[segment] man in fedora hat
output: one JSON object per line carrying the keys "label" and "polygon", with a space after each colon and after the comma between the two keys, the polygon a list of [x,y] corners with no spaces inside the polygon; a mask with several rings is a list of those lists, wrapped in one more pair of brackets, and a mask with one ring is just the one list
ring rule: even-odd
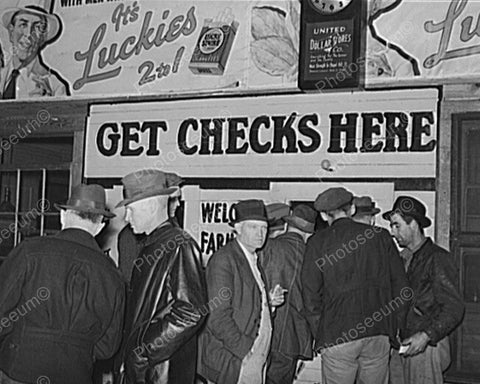
{"label": "man in fedora hat", "polygon": [[1,18],[3,25],[8,31],[11,46],[10,57],[5,66],[0,71],[0,94],[3,99],[13,99],[50,96],[60,96],[67,95],[67,84],[58,73],[46,66],[40,56],[41,49],[48,43],[57,37],[61,29],[61,24],[58,16],[50,13],[53,6],[53,0],[19,0],[16,7],[5,9],[2,13]]}
{"label": "man in fedora hat", "polygon": [[458,281],[457,271],[450,253],[446,250],[433,243],[431,239],[425,236],[424,229],[431,225],[431,221],[426,215],[426,207],[422,202],[411,196],[399,196],[394,203],[392,210],[384,213],[383,217],[390,222],[392,233],[400,247],[408,249],[412,255],[407,267],[407,278],[410,286],[413,290],[414,300],[409,303],[405,321],[400,328],[401,347],[400,351],[403,377],[393,378],[392,382],[410,384],[435,383],[443,383],[443,373],[448,367],[450,363],[450,353],[448,336],[461,322],[464,311],[464,305],[457,289]]}
{"label": "man in fedora hat", "polygon": [[264,203],[259,200],[243,200],[234,205],[235,220],[229,224],[235,228],[236,238],[214,253],[207,264],[207,281],[209,300],[213,305],[209,306],[210,313],[200,339],[199,373],[211,383],[222,384],[264,384],[267,358],[269,352],[272,330],[270,306],[283,304],[285,291],[278,285],[269,295],[262,269],[259,265],[256,251],[264,245],[268,231],[267,218]]}
{"label": "man in fedora hat", "polygon": [[53,383],[74,383],[81,384],[92,383],[93,360],[109,358],[116,352],[120,343],[124,309],[124,284],[113,261],[101,251],[94,238],[104,227],[104,219],[115,216],[105,207],[105,191],[100,185],[80,185],[72,189],[72,193],[66,204],[55,204],[60,210],[61,231],[56,236],[38,237],[25,240],[12,251],[0,269],[0,318],[10,320],[1,324],[0,337],[0,383],[35,383],[43,380]]}
{"label": "man in fedora hat", "polygon": [[125,323],[124,340],[116,365],[124,376],[126,383],[149,383],[190,384],[194,383],[196,368],[197,332],[205,319],[206,292],[199,247],[192,237],[172,222],[169,217],[169,197],[178,190],[178,186],[169,186],[166,174],[158,169],[147,169],[130,173],[122,179],[124,198],[117,206],[125,206],[126,212],[125,218],[135,234],[146,234],[135,262],[129,286]]}
{"label": "man in fedora hat", "polygon": [[[117,243],[118,253],[119,268],[126,281],[129,282],[130,280],[135,261],[141,249],[145,234],[135,234],[131,226],[127,223],[118,234],[118,239]],[[169,216],[172,224],[179,226],[178,220],[176,216],[177,209],[180,205],[181,191],[180,187],[184,180],[178,175],[174,173],[166,173],[167,187],[177,187],[177,190],[173,192],[169,197],[168,206],[169,204]]]}
{"label": "man in fedora hat", "polygon": [[273,323],[273,332],[270,356],[267,371],[267,384],[293,384],[298,359],[309,359],[313,358],[312,347],[312,339],[307,320],[304,315],[304,308],[302,294],[302,288],[301,271],[303,263],[306,242],[308,238],[314,231],[317,214],[313,209],[303,203],[294,207],[292,215],[287,213],[282,219],[287,223],[287,231],[274,239],[269,239],[263,251],[264,256],[262,264],[269,286],[279,285],[288,289],[285,304],[277,308]]}
{"label": "man in fedora hat", "polygon": [[379,213],[380,209],[375,206],[375,202],[368,196],[364,196],[360,197],[353,197],[353,204],[355,207],[355,214],[351,217],[354,221],[362,223],[369,225],[375,225],[375,215]]}
{"label": "man in fedora hat", "polygon": [[321,351],[323,384],[352,384],[356,381],[362,383],[386,384],[388,380],[388,366],[390,346],[389,341],[398,344],[396,340],[397,321],[402,318],[405,301],[410,299],[405,275],[397,249],[389,233],[385,229],[355,222],[351,219],[355,212],[352,193],[341,187],[328,189],[317,196],[314,205],[329,226],[310,237],[307,244],[302,274],[304,302],[308,321],[315,340],[315,350]]}

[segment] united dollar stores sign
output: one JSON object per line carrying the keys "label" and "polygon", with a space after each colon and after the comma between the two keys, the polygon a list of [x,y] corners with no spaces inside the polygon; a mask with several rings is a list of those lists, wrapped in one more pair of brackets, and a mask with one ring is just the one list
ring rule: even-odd
{"label": "united dollar stores sign", "polygon": [[[257,97],[253,98],[204,99],[155,103],[141,103],[113,106],[93,106],[87,129],[86,177],[121,177],[129,171],[141,168],[152,167],[175,171],[187,177],[276,177],[304,177],[321,176],[321,172],[336,172],[340,176],[388,176],[394,172],[396,177],[402,177],[399,166],[417,164],[423,168],[416,171],[409,170],[405,175],[431,177],[435,175],[435,152],[437,141],[437,90],[411,90],[401,91]],[[333,166],[324,168],[325,160]]]}

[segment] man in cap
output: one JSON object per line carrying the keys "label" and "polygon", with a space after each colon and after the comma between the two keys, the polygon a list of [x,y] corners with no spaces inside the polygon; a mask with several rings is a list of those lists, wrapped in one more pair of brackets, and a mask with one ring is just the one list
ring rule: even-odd
{"label": "man in cap", "polygon": [[197,339],[196,334],[203,322],[205,316],[206,292],[198,245],[190,235],[172,223],[169,217],[169,197],[179,188],[168,185],[166,173],[156,169],[135,171],[123,177],[124,198],[117,206],[125,206],[126,212],[125,218],[132,228],[135,234],[145,234],[141,249],[135,261],[128,292],[124,337],[122,348],[116,365],[124,375],[127,383],[154,383],[185,384],[194,383],[196,359]]}
{"label": "man in cap", "polygon": [[214,253],[207,264],[207,281],[210,313],[200,339],[200,350],[199,369],[202,376],[215,384],[264,384],[267,357],[269,352],[272,330],[270,305],[281,305],[284,300],[284,291],[279,285],[269,296],[262,270],[258,263],[256,251],[263,247],[268,229],[265,207],[261,200],[243,200],[234,205],[235,220],[229,224],[234,226],[237,237]]}
{"label": "man in cap", "polygon": [[379,213],[380,209],[375,206],[375,202],[372,201],[371,197],[367,196],[360,197],[353,197],[353,204],[355,207],[355,213],[352,218],[354,221],[362,223],[369,225],[375,225],[375,215]]}
{"label": "man in cap", "polygon": [[388,379],[389,341],[396,343],[397,316],[401,319],[404,302],[410,298],[405,275],[398,252],[389,233],[385,229],[355,222],[351,218],[355,212],[355,207],[352,203],[353,194],[341,187],[328,189],[316,198],[314,206],[330,226],[315,234],[308,240],[302,274],[304,302],[308,321],[315,340],[315,350],[321,350],[322,362],[323,384],[353,384],[356,380],[360,383],[385,384]]}
{"label": "man in cap", "polygon": [[271,239],[275,238],[281,234],[285,232],[285,222],[282,218],[289,215],[290,211],[290,206],[284,203],[274,203],[266,205],[266,210],[268,221],[268,238]]}
{"label": "man in cap", "polygon": [[457,289],[458,280],[457,271],[452,257],[448,251],[433,243],[431,239],[425,236],[424,229],[431,225],[431,221],[426,215],[426,209],[423,203],[411,196],[400,196],[396,200],[391,211],[385,212],[382,217],[390,221],[392,233],[400,247],[409,249],[412,256],[407,265],[407,278],[410,286],[413,290],[414,300],[408,304],[406,319],[400,329],[401,346],[400,351],[403,370],[403,377],[398,381],[408,384],[437,383],[443,383],[443,373],[448,367],[450,363],[450,353],[448,336],[461,322],[464,311],[464,305]]}
{"label": "man in cap", "polygon": [[279,285],[288,289],[285,304],[277,308],[273,323],[273,332],[269,362],[267,370],[267,384],[293,384],[298,359],[309,359],[313,358],[311,333],[304,312],[301,273],[304,258],[305,244],[308,238],[314,231],[317,213],[307,205],[300,204],[295,206],[291,215],[287,214],[282,218],[287,224],[287,231],[274,239],[269,239],[262,253],[264,253],[263,266],[269,286]]}
{"label": "man in cap", "polygon": [[11,44],[10,57],[4,68],[0,70],[0,93],[3,99],[15,99],[48,96],[62,96],[68,93],[66,83],[56,72],[44,65],[40,55],[41,49],[49,42],[57,37],[61,29],[61,24],[58,16],[50,13],[53,6],[53,0],[19,0],[16,7],[5,9],[2,14],[2,22],[8,33]]}
{"label": "man in cap", "polygon": [[[130,280],[135,261],[141,249],[145,234],[135,234],[131,226],[127,223],[118,234],[118,239],[117,243],[119,268],[127,283]],[[172,224],[179,226],[176,216],[177,207],[180,205],[181,191],[180,187],[184,180],[178,175],[174,173],[165,173],[168,187],[177,187],[176,191],[172,192],[169,196],[168,204],[169,208],[169,216]],[[147,172],[156,170],[152,169],[153,170],[144,170]]]}
{"label": "man in cap", "polygon": [[3,323],[0,332],[0,383],[35,383],[46,380],[52,383],[64,383],[81,384],[92,383],[93,360],[109,358],[116,352],[120,343],[124,308],[124,285],[113,261],[102,252],[94,238],[104,227],[104,219],[114,217],[105,207],[105,191],[100,185],[81,185],[74,188],[67,202],[56,207],[61,209],[60,216],[62,230],[54,236],[32,238],[24,241],[12,251],[0,269],[0,318],[10,320]]}

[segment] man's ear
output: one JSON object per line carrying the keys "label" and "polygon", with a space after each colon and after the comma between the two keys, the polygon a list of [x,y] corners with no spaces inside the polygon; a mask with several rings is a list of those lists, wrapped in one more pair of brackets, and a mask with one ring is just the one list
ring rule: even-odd
{"label": "man's ear", "polygon": [[321,211],[320,214],[323,221],[328,222],[328,221],[330,217],[326,212]]}
{"label": "man's ear", "polygon": [[355,215],[356,211],[356,206],[353,204],[351,204],[350,209],[350,217],[353,217]]}

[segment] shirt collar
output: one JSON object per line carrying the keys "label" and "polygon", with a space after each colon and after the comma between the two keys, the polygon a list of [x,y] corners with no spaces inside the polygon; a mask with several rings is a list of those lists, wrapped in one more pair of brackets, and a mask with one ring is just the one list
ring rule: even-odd
{"label": "shirt collar", "polygon": [[248,251],[242,243],[237,239],[237,241],[240,247],[244,253],[248,260],[253,261],[251,262],[256,262],[257,258],[257,256],[256,252],[252,253]]}

